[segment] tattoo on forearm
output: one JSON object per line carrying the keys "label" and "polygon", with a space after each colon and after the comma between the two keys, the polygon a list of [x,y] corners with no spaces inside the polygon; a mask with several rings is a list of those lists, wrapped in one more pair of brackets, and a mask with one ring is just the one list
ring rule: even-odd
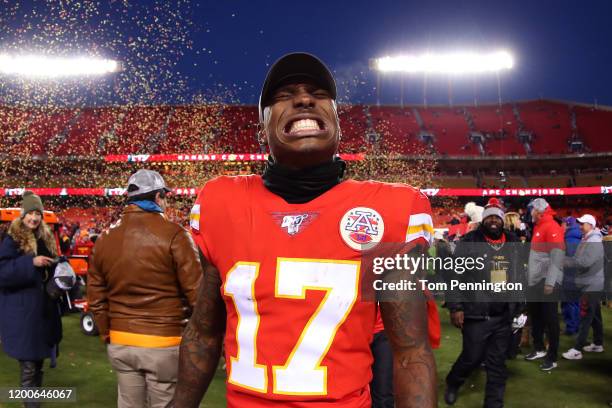
{"label": "tattoo on forearm", "polygon": [[198,407],[202,398],[208,387],[216,371],[221,353],[226,316],[224,304],[220,294],[221,280],[218,271],[202,258],[204,274],[200,288],[197,301],[193,315],[184,332],[180,348],[179,365],[179,375],[175,398],[175,404],[176,408],[191,407]]}
{"label": "tattoo on forearm", "polygon": [[[422,293],[412,292],[408,295],[405,293],[397,292],[380,305],[386,333],[393,348],[394,360],[394,384],[395,404],[396,408],[419,407],[437,407],[437,397],[436,386],[437,382],[435,361],[429,344],[427,307],[425,297]],[[416,280],[419,276],[407,274],[401,271],[393,271],[386,276],[384,280],[393,281],[400,279]]]}

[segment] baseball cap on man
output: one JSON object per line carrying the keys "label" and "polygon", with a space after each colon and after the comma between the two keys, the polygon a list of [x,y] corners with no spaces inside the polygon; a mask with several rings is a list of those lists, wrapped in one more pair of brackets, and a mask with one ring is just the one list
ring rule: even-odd
{"label": "baseball cap on man", "polygon": [[582,217],[578,218],[577,217],[577,222],[582,223],[580,224],[586,223],[591,225],[594,227],[596,227],[596,220],[594,216],[589,214],[585,214]]}
{"label": "baseball cap on man", "polygon": [[335,81],[331,72],[327,66],[319,59],[310,53],[299,52],[284,55],[273,64],[268,73],[262,87],[259,102],[259,119],[263,123],[263,112],[265,107],[270,105],[272,97],[280,85],[285,85],[290,79],[305,78],[312,80],[331,94],[331,99],[335,100],[337,96],[337,91]]}
{"label": "baseball cap on man", "polygon": [[162,190],[169,193],[171,190],[167,188],[162,176],[157,172],[152,170],[142,169],[139,170],[130,177],[128,181],[128,197],[131,197],[155,191]]}

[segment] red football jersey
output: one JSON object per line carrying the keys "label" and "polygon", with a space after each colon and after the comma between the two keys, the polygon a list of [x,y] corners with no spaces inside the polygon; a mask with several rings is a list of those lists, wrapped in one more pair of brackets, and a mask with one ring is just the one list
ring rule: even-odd
{"label": "red football jersey", "polygon": [[191,227],[195,241],[208,260],[219,269],[222,280],[221,290],[227,313],[225,348],[227,367],[227,407],[266,407],[273,405],[296,408],[305,407],[371,407],[369,388],[372,359],[370,348],[376,316],[375,302],[360,301],[360,283],[362,244],[369,248],[380,242],[430,241],[433,233],[429,201],[425,195],[407,185],[370,182],[345,181],[306,204],[290,204],[266,189],[260,176],[216,177],[201,189],[191,215]]}

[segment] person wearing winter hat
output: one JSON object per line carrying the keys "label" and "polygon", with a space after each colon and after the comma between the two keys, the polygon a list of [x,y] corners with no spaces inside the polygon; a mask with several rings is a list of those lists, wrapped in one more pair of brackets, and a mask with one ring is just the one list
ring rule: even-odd
{"label": "person wearing winter hat", "polygon": [[21,210],[22,210],[21,214],[21,218],[24,218],[25,216],[33,211],[37,211],[42,216],[44,210],[42,202],[39,196],[31,191],[25,191],[23,195],[22,202]]}
{"label": "person wearing winter hat", "polygon": [[[512,321],[522,310],[522,304],[502,294],[490,293],[455,292],[454,290],[447,292],[447,306],[451,315],[451,323],[462,330],[463,343],[462,351],[446,378],[445,402],[451,406],[456,402],[459,390],[471,373],[484,362],[487,375],[484,406],[488,408],[503,406],[506,380],[508,375],[505,360],[512,334]],[[491,197],[482,214],[483,219],[477,229],[466,234],[457,245],[454,255],[457,258],[472,259],[481,258],[485,260],[483,268],[466,269],[462,274],[455,275],[455,279],[465,282],[518,283],[523,281],[518,253],[518,237],[510,231],[504,230],[504,210],[499,200]]]}
{"label": "person wearing winter hat", "polygon": [[484,217],[483,216],[484,207],[476,205],[474,202],[469,202],[464,206],[464,211],[469,218],[469,222],[467,232],[477,229],[479,225],[482,221]]}
{"label": "person wearing winter hat", "polygon": [[[47,358],[54,358],[57,354],[57,347],[63,336],[58,304],[59,300],[50,298],[44,286],[52,277],[54,259],[57,255],[57,247],[52,231],[43,220],[43,205],[40,197],[30,191],[26,191],[23,196],[21,216],[11,223],[7,236],[0,245],[0,302],[3,306],[0,310],[0,334],[4,351],[11,357],[19,361],[22,387],[42,387],[43,369],[43,361]],[[39,404],[27,402],[25,407],[35,407]]]}

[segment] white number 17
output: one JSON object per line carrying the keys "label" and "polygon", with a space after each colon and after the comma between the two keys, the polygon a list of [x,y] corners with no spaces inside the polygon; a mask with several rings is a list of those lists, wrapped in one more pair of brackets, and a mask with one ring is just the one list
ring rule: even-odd
{"label": "white number 17", "polygon": [[[278,258],[277,263],[275,285],[275,298],[306,299],[306,290],[321,290],[327,293],[320,304],[305,326],[297,342],[284,365],[272,367],[273,383],[274,394],[297,395],[327,395],[327,366],[320,366],[329,349],[339,328],[343,323],[350,312],[357,298],[360,261],[304,259],[294,258]],[[224,286],[224,294],[232,298],[238,317],[238,322],[236,330],[237,356],[231,357],[228,380],[232,384],[263,393],[267,393],[267,367],[257,363],[256,339],[260,321],[254,290],[259,271],[260,263],[237,262],[227,274]]]}

